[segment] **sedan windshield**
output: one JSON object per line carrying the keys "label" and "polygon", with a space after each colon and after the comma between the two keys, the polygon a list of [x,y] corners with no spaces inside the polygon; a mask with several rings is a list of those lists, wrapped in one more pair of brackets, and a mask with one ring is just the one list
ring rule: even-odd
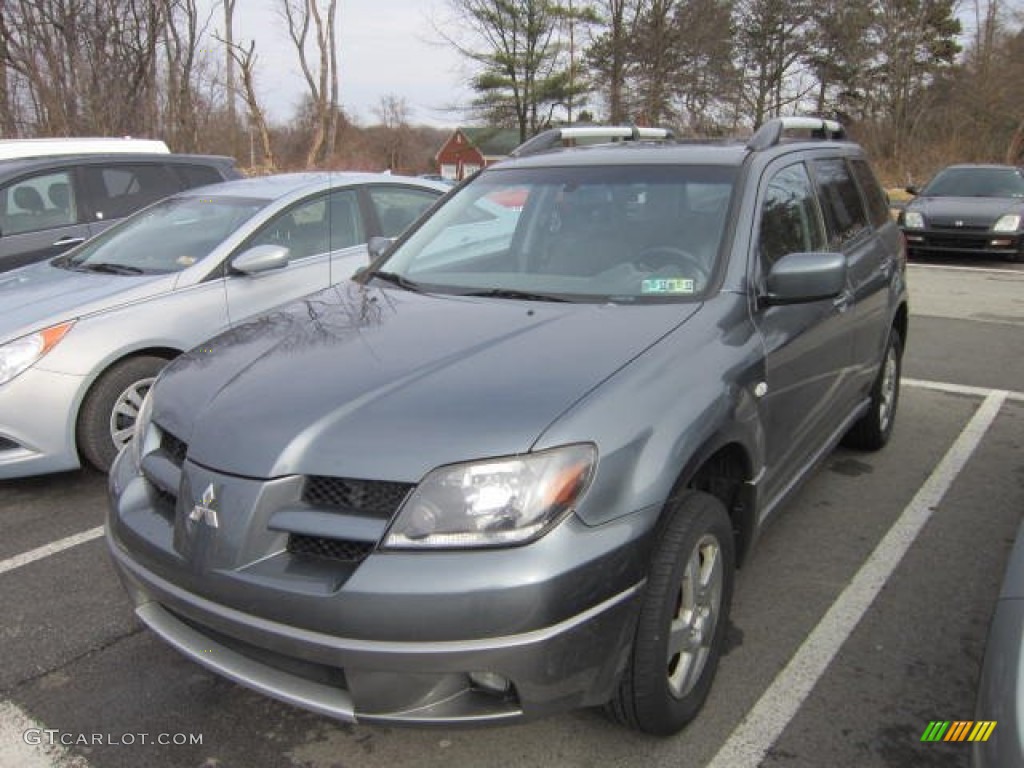
{"label": "sedan windshield", "polygon": [[495,170],[483,173],[459,191],[378,266],[383,279],[408,289],[525,300],[588,301],[691,300],[700,297],[710,284],[717,263],[736,169],[713,166],[605,166]]}
{"label": "sedan windshield", "polygon": [[921,192],[921,196],[940,197],[1002,197],[1024,198],[1024,177],[1018,169],[1012,168],[949,168],[940,172]]}
{"label": "sedan windshield", "polygon": [[266,200],[189,196],[171,198],[158,203],[112,227],[67,256],[55,262],[58,267],[114,274],[150,274],[179,272],[200,261],[258,211],[270,203]]}

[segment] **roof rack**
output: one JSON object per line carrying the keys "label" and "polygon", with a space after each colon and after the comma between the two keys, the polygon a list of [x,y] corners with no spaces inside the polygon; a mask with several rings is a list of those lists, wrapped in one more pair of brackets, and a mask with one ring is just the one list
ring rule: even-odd
{"label": "roof rack", "polygon": [[513,157],[521,157],[538,153],[563,146],[566,141],[583,139],[590,143],[600,143],[603,139],[610,142],[621,141],[659,140],[665,141],[674,139],[674,133],[670,129],[630,126],[578,126],[562,128],[550,129],[533,137],[517,147],[509,155]]}
{"label": "roof rack", "polygon": [[788,116],[771,119],[759,128],[749,140],[746,146],[753,151],[761,151],[781,143],[784,135],[787,131],[806,130],[811,131],[811,138],[825,140],[846,140],[845,128],[837,121],[816,117]]}

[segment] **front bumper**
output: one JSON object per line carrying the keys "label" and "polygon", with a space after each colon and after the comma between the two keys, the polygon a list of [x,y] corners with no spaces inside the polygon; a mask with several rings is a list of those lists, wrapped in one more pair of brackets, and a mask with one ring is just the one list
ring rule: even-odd
{"label": "front bumper", "polygon": [[74,441],[74,424],[84,381],[83,377],[56,373],[32,367],[0,387],[0,480],[75,469],[81,466]]}
{"label": "front bumper", "polygon": [[908,253],[911,257],[927,255],[964,254],[992,258],[1019,258],[1024,250],[1024,236],[1020,233],[995,233],[986,229],[973,230],[969,229],[947,228],[949,229],[904,230],[907,242]]}
{"label": "front bumper", "polygon": [[[115,564],[143,622],[189,658],[241,684],[295,705],[344,720],[424,724],[486,722],[537,716],[605,702],[612,695],[630,648],[644,585],[643,572],[655,511],[592,529],[571,518],[534,544],[514,549],[440,553],[375,552],[348,573],[339,565],[333,581],[320,579],[331,566],[295,559],[280,540],[258,562],[216,563],[202,557],[214,550],[192,548],[185,559],[176,556],[174,527],[187,524],[188,510],[177,509],[174,522],[166,519],[149,503],[152,491],[122,455],[112,471],[108,542]],[[256,521],[266,497],[283,497],[275,482],[222,478],[231,485],[225,496],[249,498],[244,486],[273,488],[244,513]],[[183,469],[202,488],[212,473],[185,462]],[[227,533],[236,510],[224,508],[216,535]]]}

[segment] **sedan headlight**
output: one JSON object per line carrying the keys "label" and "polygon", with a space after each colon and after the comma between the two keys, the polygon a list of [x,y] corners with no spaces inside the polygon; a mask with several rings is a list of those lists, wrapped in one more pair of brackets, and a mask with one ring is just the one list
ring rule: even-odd
{"label": "sedan headlight", "polygon": [[907,211],[904,215],[904,227],[912,229],[922,229],[925,227],[925,223],[923,215],[917,211]]}
{"label": "sedan headlight", "polygon": [[58,344],[72,326],[74,322],[67,322],[21,337],[0,346],[0,385],[5,384],[29,368]]}
{"label": "sedan headlight", "polygon": [[993,231],[1002,233],[1015,232],[1020,228],[1021,218],[1020,214],[1006,214],[996,221],[993,227]]}
{"label": "sedan headlight", "polygon": [[411,549],[490,547],[522,544],[540,537],[571,512],[591,481],[596,463],[597,451],[593,445],[582,443],[536,453],[441,467],[428,474],[407,499],[384,541],[384,548]]}

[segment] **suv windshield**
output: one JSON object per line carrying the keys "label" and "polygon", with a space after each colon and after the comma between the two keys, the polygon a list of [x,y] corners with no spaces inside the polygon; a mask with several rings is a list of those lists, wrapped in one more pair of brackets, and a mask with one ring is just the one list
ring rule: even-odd
{"label": "suv windshield", "polygon": [[201,260],[270,201],[253,199],[187,196],[171,198],[157,204],[102,233],[68,256],[59,258],[55,264],[66,268],[107,272],[113,274],[146,274],[179,272]]}
{"label": "suv windshield", "polygon": [[940,172],[921,192],[921,196],[942,197],[1024,197],[1024,176],[1015,168],[951,168]]}
{"label": "suv windshield", "polygon": [[379,266],[382,278],[419,290],[512,298],[588,301],[680,300],[697,298],[707,289],[716,266],[737,169],[723,166],[608,166],[494,170],[483,173],[460,190]]}

